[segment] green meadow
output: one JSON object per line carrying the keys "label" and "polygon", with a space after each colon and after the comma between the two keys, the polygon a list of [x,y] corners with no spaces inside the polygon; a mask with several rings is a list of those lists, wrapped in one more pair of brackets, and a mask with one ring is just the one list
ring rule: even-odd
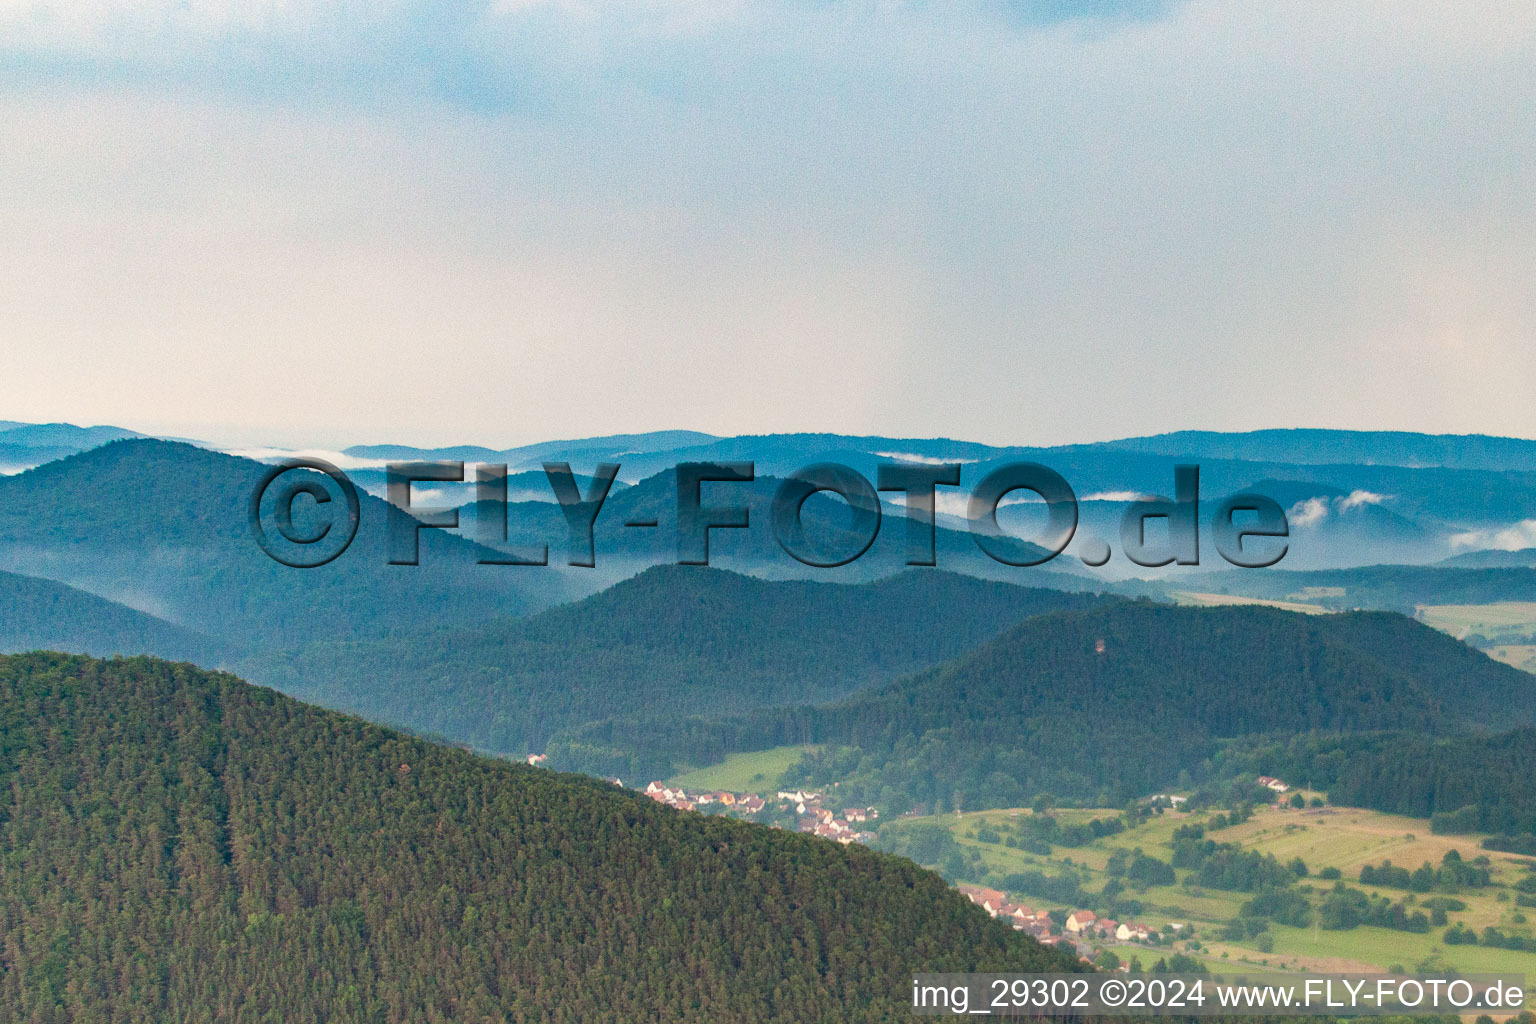
{"label": "green meadow", "polygon": [[[1137,921],[1157,929],[1173,921],[1194,926],[1194,946],[1185,941],[1155,948],[1112,942],[1105,944],[1125,961],[1136,955],[1146,965],[1171,952],[1188,952],[1212,966],[1285,968],[1324,971],[1373,970],[1439,964],[1464,972],[1536,972],[1536,953],[1472,945],[1449,945],[1443,939],[1447,926],[1460,922],[1478,932],[1490,925],[1508,934],[1532,934],[1525,915],[1536,915],[1536,908],[1518,907],[1512,884],[1525,876],[1528,858],[1480,849],[1481,836],[1433,836],[1428,820],[1337,807],[1298,809],[1262,807],[1246,823],[1207,832],[1205,837],[1272,855],[1283,864],[1301,857],[1310,872],[1296,887],[1316,904],[1335,881],[1317,878],[1319,870],[1336,868],[1347,886],[1419,909],[1425,900],[1444,893],[1415,894],[1401,889],[1359,883],[1361,867],[1387,861],[1412,870],[1427,861],[1437,867],[1453,848],[1467,861],[1488,856],[1493,884],[1483,889],[1462,889],[1452,894],[1466,909],[1449,913],[1449,923],[1421,934],[1371,926],[1331,931],[1316,924],[1302,929],[1271,923],[1267,940],[1228,941],[1221,938],[1222,925],[1237,917],[1251,893],[1226,891],[1190,884],[1192,872],[1178,868],[1176,884],[1127,889],[1124,894],[1144,904]],[[1171,860],[1175,828],[1205,821],[1209,815],[1169,811],[1129,830],[1077,847],[1052,846],[1049,856],[978,839],[993,830],[1006,836],[1027,808],[901,819],[883,827],[883,839],[921,822],[942,825],[960,845],[971,881],[993,885],[1010,873],[1038,871],[1055,876],[1072,867],[1082,876],[1082,890],[1092,898],[1109,879],[1105,866],[1116,849],[1139,850],[1166,863]],[[1052,810],[1062,826],[1119,815],[1117,810]],[[1076,909],[1029,893],[1014,893],[1019,901],[1037,909]]]}
{"label": "green meadow", "polygon": [[667,781],[669,785],[692,791],[721,790],[736,792],[767,793],[777,788],[777,780],[811,748],[798,745],[790,745],[759,751],[730,755],[722,762],[675,776]]}
{"label": "green meadow", "polygon": [[1474,642],[1491,657],[1527,671],[1536,672],[1536,602],[1507,601],[1487,604],[1445,605],[1424,605],[1416,609],[1416,616],[1428,625],[1461,639],[1474,638]]}

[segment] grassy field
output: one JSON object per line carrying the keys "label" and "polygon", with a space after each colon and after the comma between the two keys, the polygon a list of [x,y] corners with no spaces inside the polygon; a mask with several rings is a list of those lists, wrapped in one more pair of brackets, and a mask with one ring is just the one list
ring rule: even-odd
{"label": "grassy field", "polygon": [[[1523,876],[1525,858],[1481,850],[1478,836],[1433,836],[1428,821],[1347,808],[1298,809],[1260,808],[1249,821],[1206,834],[1209,838],[1272,854],[1283,863],[1300,856],[1312,873],[1298,885],[1316,902],[1334,883],[1316,878],[1319,869],[1337,868],[1348,886],[1394,900],[1412,900],[1410,910],[1428,896],[1358,882],[1361,866],[1388,861],[1412,869],[1427,861],[1437,865],[1452,848],[1468,861],[1484,854],[1490,858],[1495,886],[1455,893],[1467,909],[1450,913],[1450,920],[1479,931],[1490,925],[1507,932],[1531,933],[1518,915],[1536,915],[1536,909],[1518,908],[1508,885]],[[1138,920],[1157,929],[1172,921],[1194,925],[1199,948],[1189,951],[1212,966],[1288,968],[1322,971],[1377,970],[1437,961],[1463,972],[1536,972],[1536,953],[1443,943],[1444,926],[1422,934],[1365,926],[1343,931],[1270,925],[1271,950],[1261,951],[1253,941],[1231,942],[1220,939],[1220,926],[1236,917],[1250,894],[1186,885],[1188,872],[1180,870],[1178,884],[1126,892],[1146,908]],[[891,822],[887,829],[900,829],[918,821],[941,824],[955,837],[969,863],[987,866],[974,880],[992,884],[1009,873],[1036,870],[1055,875],[1070,865],[1084,874],[1083,889],[1092,895],[1109,879],[1103,871],[1114,849],[1139,850],[1166,862],[1171,859],[1173,831],[1180,825],[1203,821],[1206,815],[1168,812],[1126,831],[1077,848],[1053,847],[1049,857],[976,839],[977,828],[985,823],[1004,835],[1029,810],[997,810]],[[1114,810],[1064,810],[1052,812],[1062,825],[1117,816]],[[1135,955],[1147,966],[1171,950],[1110,944],[1123,961]],[[1075,909],[1021,893],[1020,900],[1037,909]]]}
{"label": "grassy field", "polygon": [[1479,605],[1437,605],[1419,606],[1416,616],[1428,625],[1461,639],[1481,635],[1487,642],[1478,644],[1489,656],[1526,671],[1536,672],[1536,602],[1501,602]]}
{"label": "grassy field", "polygon": [[1417,610],[1419,618],[1428,624],[1458,637],[1480,632],[1491,639],[1498,634],[1510,634],[1517,637],[1536,638],[1536,602],[1501,602],[1481,605],[1421,605]]}
{"label": "grassy field", "polygon": [[676,776],[666,781],[673,786],[679,786],[690,791],[717,790],[740,792],[762,793],[775,789],[779,777],[811,748],[800,746],[784,746],[761,751],[729,755],[723,762]]}
{"label": "grassy field", "polygon": [[1523,644],[1519,645],[1495,645],[1484,649],[1489,656],[1512,666],[1528,672],[1536,673],[1536,644]]}

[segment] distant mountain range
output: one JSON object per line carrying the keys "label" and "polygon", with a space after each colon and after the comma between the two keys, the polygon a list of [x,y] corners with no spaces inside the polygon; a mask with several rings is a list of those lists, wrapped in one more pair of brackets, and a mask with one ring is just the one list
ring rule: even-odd
{"label": "distant mountain range", "polygon": [[[677,430],[542,442],[503,449],[471,444],[427,448],[400,444],[354,445],[334,454],[368,491],[383,495],[381,460],[452,460],[509,464],[514,473],[535,473],[512,480],[511,500],[554,500],[537,475],[542,461],[569,461],[578,473],[589,473],[598,462],[619,461],[623,483],[660,482],[677,463],[691,461],[753,461],[760,478],[780,479],[814,462],[843,462],[873,480],[877,464],[895,459],[962,463],[960,488],[940,488],[941,525],[964,531],[965,495],[986,472],[1008,461],[1041,461],[1066,477],[1085,504],[1081,534],[1115,542],[1126,503],[1142,495],[1169,493],[1175,464],[1199,463],[1207,510],[1227,494],[1256,490],[1281,500],[1292,518],[1292,540],[1284,565],[1294,569],[1342,568],[1370,564],[1431,564],[1476,547],[1498,549],[1536,524],[1536,441],[1490,436],[1300,429],[1229,433],[1189,431],[1084,444],[999,446],[942,438],[920,439],[809,433],[727,437]],[[141,436],[126,428],[0,422],[0,471],[15,472],[120,438]],[[1149,574],[1117,553],[1102,572],[1114,578]],[[1074,570],[1070,556],[1053,563],[1053,568]],[[1204,567],[1212,570],[1215,553],[1207,544]],[[621,545],[646,546],[641,538],[631,536]],[[971,566],[950,565],[958,571],[980,571]]]}
{"label": "distant mountain range", "polygon": [[544,442],[501,450],[472,445],[426,448],[390,444],[353,446],[345,449],[343,453],[354,458],[376,460],[439,460],[503,462],[518,468],[536,469],[540,461],[550,459],[561,461],[622,461],[635,455],[707,445],[721,439],[715,436],[694,431],[674,430]]}
{"label": "distant mountain range", "polygon": [[1236,433],[1184,431],[1104,442],[1101,447],[1177,457],[1292,463],[1303,465],[1365,465],[1416,468],[1434,467],[1490,471],[1536,470],[1536,441],[1487,435],[1434,435],[1396,431],[1359,431],[1316,429],[1275,429]]}
{"label": "distant mountain range", "polygon": [[134,431],[112,426],[81,427],[66,423],[30,424],[13,421],[0,421],[0,474],[17,472],[116,440],[144,436]]}
{"label": "distant mountain range", "polygon": [[1449,567],[1462,568],[1485,568],[1536,567],[1536,546],[1514,550],[1482,550],[1467,552],[1449,558],[1438,564]]}
{"label": "distant mountain range", "polygon": [[[543,459],[569,460],[581,472],[602,460],[622,463],[621,478],[634,484],[686,461],[753,460],[760,476],[784,477],[816,461],[845,463],[873,480],[877,464],[895,459],[962,463],[962,487],[948,494],[941,488],[940,511],[963,515],[965,493],[988,471],[1008,461],[1040,461],[1065,476],[1085,503],[1084,530],[1113,541],[1126,504],[1142,494],[1169,494],[1175,464],[1199,463],[1206,506],[1239,491],[1273,492],[1294,518],[1289,567],[1328,568],[1385,562],[1430,563],[1452,555],[1471,536],[1495,534],[1526,521],[1536,522],[1536,441],[1501,437],[1323,430],[1266,430],[1238,434],[1192,431],[1095,443],[1052,446],[995,446],[957,440],[794,434],[718,438],[683,432],[547,443],[502,451],[371,446],[348,448],[346,454],[357,457],[462,458],[509,462],[514,469],[534,470]],[[1122,558],[1113,559],[1107,571],[1115,575],[1145,574]]]}
{"label": "distant mountain range", "polygon": [[61,581],[222,641],[234,652],[257,644],[265,649],[303,643],[320,636],[381,635],[430,623],[464,623],[523,613],[571,597],[560,567],[543,570],[536,580],[476,564],[486,550],[438,530],[422,530],[420,567],[389,566],[385,540],[386,504],[363,494],[359,533],[346,555],[319,569],[296,569],[273,562],[254,542],[247,517],[247,505],[264,466],[182,443],[138,439],[118,441],[0,480],[0,565],[11,571]]}
{"label": "distant mountain range", "polygon": [[6,923],[6,970],[0,973],[0,1001],[34,1019],[145,1022],[200,1019],[320,1021],[529,1020],[731,1022],[886,1021],[909,1014],[911,971],[1076,971],[1077,962],[994,921],[935,876],[895,857],[721,818],[679,813],[604,783],[479,758],[305,705],[227,676],[146,658],[107,661],[35,653],[0,658],[0,860],[7,866],[0,911]]}
{"label": "distant mountain range", "polygon": [[[664,457],[674,461],[722,461],[752,457],[781,469],[780,462],[843,452],[897,457],[903,454],[926,460],[984,462],[1028,452],[1056,451],[1065,454],[1112,451],[1207,460],[1283,463],[1324,466],[1358,465],[1505,471],[1536,471],[1536,440],[1480,435],[1432,435],[1408,432],[1310,429],[1281,429],[1244,432],[1184,431],[1101,442],[1046,447],[994,445],[943,438],[921,439],[813,433],[719,437],[687,430],[547,442],[502,450],[473,446],[422,448],[404,445],[360,445],[345,449],[345,454],[361,458],[426,458],[479,459],[491,456],[531,469],[544,458],[622,460],[637,456]],[[651,473],[671,463],[656,463],[644,470]]]}

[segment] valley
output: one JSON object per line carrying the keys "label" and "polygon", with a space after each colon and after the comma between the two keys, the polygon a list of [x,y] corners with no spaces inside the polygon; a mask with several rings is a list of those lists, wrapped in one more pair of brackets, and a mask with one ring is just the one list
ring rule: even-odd
{"label": "valley", "polygon": [[[1447,562],[1118,579],[1081,570],[1001,572],[961,530],[940,528],[937,546],[965,571],[900,566],[901,519],[887,512],[884,546],[854,572],[785,569],[762,529],[720,543],[724,568],[668,564],[673,553],[598,520],[607,571],[489,568],[471,532],[422,531],[420,567],[387,565],[383,502],[365,494],[358,542],[330,566],[293,571],[256,553],[239,510],[261,463],[181,443],[125,436],[0,480],[0,650],[78,652],[0,657],[0,776],[14,781],[0,828],[6,855],[63,871],[76,889],[145,894],[113,928],[152,944],[163,963],[216,962],[256,1011],[408,1019],[450,991],[469,1008],[581,1006],[583,1020],[625,1020],[638,1008],[670,1007],[679,1020],[884,1019],[884,988],[920,949],[924,965],[1241,965],[1245,968],[1528,970],[1536,943],[1526,917],[1536,899],[1536,690],[1526,666],[1536,641],[1526,561],[1493,553]],[[32,929],[0,986],[13,999],[58,1007],[64,977],[48,943],[79,945],[84,917],[49,902],[7,905],[9,928]],[[135,1021],[193,998],[176,983],[142,979],[128,1014],[102,974],[132,969],[106,953],[97,972],[72,976],[82,1003]],[[687,436],[692,455],[753,457],[785,472],[825,438],[722,439]],[[1086,476],[1121,471],[1152,486],[1177,457],[1109,449],[1053,449]],[[674,496],[663,469],[615,489],[610,514],[666,519]],[[870,449],[1000,459],[1026,452],[844,438],[833,448],[870,471]],[[508,512],[513,544],[551,540],[556,506],[527,500]],[[284,1002],[322,962],[350,979],[336,994]],[[376,969],[383,949],[437,972],[402,988]],[[1276,466],[1215,465],[1211,481],[1279,481]],[[1260,778],[1301,779],[1303,808],[1275,807]],[[130,793],[100,761],[108,749],[154,785]],[[631,1003],[569,976],[572,958],[594,977],[626,979]],[[837,538],[839,509],[824,497],[807,504],[807,523]],[[661,930],[666,953],[635,959],[639,929]],[[1338,488],[1327,501],[1338,518],[1373,504]],[[797,945],[804,934],[828,950],[837,982]],[[151,912],[174,924],[181,946],[138,924]],[[283,991],[260,995],[232,950]],[[1344,470],[1296,462],[1291,473],[1340,480]],[[761,475],[746,498],[759,511],[777,481]],[[548,907],[496,865],[537,878]],[[631,438],[643,464],[678,454]],[[1328,482],[1292,479],[1276,494],[1305,495]],[[755,1009],[743,1016],[692,1010],[735,1003]],[[22,872],[22,891],[43,890],[43,876]],[[1120,498],[1084,502],[1102,518]]]}
{"label": "valley", "polygon": [[[913,830],[940,829],[953,840],[956,856],[942,869],[958,883],[996,887],[1034,908],[1063,911],[1098,908],[1100,918],[1134,909],[1134,920],[1161,937],[1170,921],[1187,926],[1164,940],[1131,944],[1091,935],[1088,941],[1095,951],[1109,949],[1127,963],[1133,955],[1147,966],[1176,952],[1196,957],[1214,972],[1238,966],[1325,972],[1376,971],[1440,962],[1462,972],[1530,972],[1536,969],[1536,938],[1528,951],[1446,942],[1445,931],[1459,924],[1480,935],[1490,927],[1507,936],[1532,936],[1536,860],[1481,848],[1482,835],[1436,835],[1427,820],[1336,806],[1301,809],[1264,804],[1242,823],[1205,830],[1206,837],[1287,865],[1300,858],[1308,873],[1286,887],[1311,903],[1313,920],[1301,926],[1266,920],[1262,931],[1233,938],[1229,932],[1256,894],[1201,884],[1198,870],[1173,867],[1174,884],[1148,884],[1108,870],[1117,851],[1139,851],[1166,864],[1174,861],[1176,832],[1211,821],[1212,813],[1167,810],[1115,834],[1078,846],[1052,845],[1048,854],[1007,844],[1036,813],[1026,808],[906,818],[882,826],[879,844],[902,849]],[[1404,902],[1411,912],[1442,900],[1452,907],[1446,922],[1417,933],[1362,924],[1347,928],[1324,927],[1315,917],[1334,886],[1339,883],[1375,898]],[[1439,866],[1453,850],[1467,863],[1488,859],[1492,882],[1482,888],[1436,887],[1421,891],[1360,883],[1360,869],[1389,861],[1412,871],[1425,863]],[[1073,878],[1083,894],[1078,902],[1008,888],[1008,876],[1037,873],[1054,879]],[[1060,809],[1049,812],[1063,827],[1119,816],[1113,809]],[[1115,878],[1124,881],[1123,893],[1106,900],[1102,889]]]}

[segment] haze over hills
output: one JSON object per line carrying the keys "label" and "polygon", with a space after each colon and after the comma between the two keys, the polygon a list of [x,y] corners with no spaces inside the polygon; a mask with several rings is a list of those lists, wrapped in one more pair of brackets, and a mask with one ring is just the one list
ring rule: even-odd
{"label": "haze over hills", "polygon": [[1484,568],[1529,567],[1536,566],[1536,547],[1527,547],[1513,550],[1503,550],[1499,549],[1470,551],[1449,558],[1438,564],[1455,568]]}
{"label": "haze over hills", "polygon": [[0,857],[8,867],[0,907],[8,947],[0,1000],[40,1022],[92,1019],[154,1022],[204,1017],[292,1022],[529,1019],[593,1022],[887,1020],[906,1010],[911,971],[1074,970],[1076,962],[992,921],[933,875],[895,857],[723,819],[678,813],[606,784],[485,760],[304,705],[230,677],[145,658],[108,661],[40,654],[1,657]]}
{"label": "haze over hills", "polygon": [[14,473],[116,440],[144,435],[121,427],[105,426],[81,427],[65,423],[31,424],[14,421],[0,421],[0,473]]}
{"label": "haze over hills", "polygon": [[527,618],[357,643],[318,642],[295,654],[255,658],[244,667],[252,677],[321,703],[501,752],[539,751],[553,732],[597,719],[636,713],[676,716],[742,710],[778,704],[826,701],[959,655],[1034,614],[1092,607],[1113,599],[1005,584],[934,570],[914,570],[876,582],[857,585],[808,581],[769,581],[707,567],[659,565],[587,599]]}
{"label": "haze over hills", "polygon": [[[826,563],[857,555],[850,563],[836,567],[810,566],[789,555],[780,545],[772,525],[771,504],[783,480],[759,472],[751,482],[703,482],[700,491],[701,505],[745,507],[748,526],[738,529],[713,529],[708,536],[709,565],[775,578],[803,578],[852,582],[866,581],[906,570],[909,554],[905,508],[882,501],[880,526],[873,542],[855,530],[850,508],[842,499],[823,494],[812,495],[801,510],[806,555]],[[674,563],[679,557],[677,521],[678,496],[676,471],[668,469],[626,488],[615,487],[603,504],[593,529],[598,572],[611,578],[622,578],[652,565]],[[982,552],[969,532],[937,523],[934,529],[934,555],[938,568],[1021,584],[1076,589],[1099,585],[1074,558],[1060,557],[1038,566],[1005,565]],[[506,512],[508,543],[523,550],[549,544],[551,560],[564,561],[569,554],[568,531],[563,513],[548,501],[509,502]],[[1046,550],[1035,544],[1005,536],[997,543],[1017,562],[1043,558]],[[486,509],[476,502],[461,509],[461,528],[472,531]],[[655,523],[636,528],[630,523]]]}
{"label": "haze over hills", "polygon": [[1269,734],[1352,733],[1394,730],[1444,734],[1472,728],[1503,728],[1536,720],[1536,688],[1530,675],[1491,660],[1433,629],[1400,616],[1373,613],[1308,616],[1261,607],[1191,608],[1123,602],[1034,618],[951,662],[821,708],[786,708],[711,722],[614,721],[572,730],[551,742],[552,759],[563,765],[610,764],[621,754],[660,777],[669,763],[706,763],[734,750],[798,743],[828,744],[832,751],[806,769],[814,783],[841,782],[843,798],[864,799],[899,809],[916,803],[950,807],[1018,806],[1042,791],[1112,806],[1178,781],[1181,772],[1208,777],[1221,739]]}
{"label": "haze over hills", "polygon": [[[859,583],[901,572],[907,556],[903,517],[888,504],[875,545],[859,559],[838,569],[809,568],[783,554],[773,537],[767,509],[779,481],[763,468],[843,457],[873,479],[876,464],[893,458],[964,459],[971,479],[1001,459],[1036,454],[1072,478],[1075,466],[1102,480],[1132,479],[1166,489],[1176,457],[1100,445],[1004,449],[953,441],[802,435],[731,438],[664,432],[526,446],[536,460],[574,451],[655,460],[666,469],[631,486],[615,486],[596,522],[597,569],[568,569],[565,517],[548,501],[513,501],[506,516],[510,544],[549,546],[549,567],[481,566],[487,551],[472,542],[479,505],[462,509],[461,535],[422,529],[420,567],[388,567],[384,549],[385,504],[364,495],[361,533],[353,547],[329,566],[303,571],[275,564],[254,545],[246,519],[246,501],[262,465],[184,444],[142,438],[115,442],[0,480],[0,569],[63,582],[211,639],[226,656],[219,664],[242,664],[266,682],[501,749],[538,747],[556,730],[637,711],[622,699],[608,707],[584,688],[576,716],[539,697],[556,671],[548,656],[520,652],[517,625],[474,626],[538,612],[676,559],[674,465],[682,456],[763,459],[751,484],[704,484],[703,502],[749,505],[751,529],[711,531],[712,562],[767,578]],[[1371,465],[1289,464],[1230,461],[1202,467],[1202,482],[1243,480],[1270,490],[1293,510],[1292,565],[1325,528],[1298,517],[1316,502],[1335,542],[1371,551],[1431,549],[1448,530],[1467,528],[1423,513],[1430,499],[1459,481],[1478,485],[1460,498],[1491,519],[1525,510],[1522,472]],[[1280,568],[1213,573],[1182,570],[1156,583],[1123,585],[1126,590],[1163,596],[1182,588],[1292,601],[1299,593],[1322,607],[1412,610],[1419,605],[1528,600],[1536,590],[1536,568],[1518,565],[1494,568],[1381,566],[1300,572]],[[1004,566],[985,556],[951,517],[936,530],[939,567],[976,576],[1082,591],[1104,587],[1069,555],[1034,570]],[[760,668],[750,677],[762,703],[822,701],[874,680],[831,672],[809,692],[778,669]],[[856,545],[842,501],[818,494],[804,506],[806,528],[834,549]],[[461,700],[437,707],[426,697],[419,657],[392,653],[418,640],[456,669],[445,685]],[[1220,435],[1178,435],[1154,445],[1158,452],[1203,445],[1219,454],[1248,454],[1270,434],[1242,435],[1224,450]],[[1282,434],[1274,442],[1294,457],[1354,451],[1349,437]],[[1361,493],[1305,477],[1320,474],[1387,474],[1413,491]],[[501,659],[503,649],[540,666],[515,709],[493,709],[501,685],[522,669]],[[1128,495],[1108,491],[1083,504],[1083,532],[1108,533]],[[646,693],[652,709],[690,715],[692,697],[661,704],[633,666],[621,672],[630,695]],[[969,607],[993,602],[987,591],[957,597],[943,614],[1004,627]],[[1394,452],[1430,456],[1444,446],[1418,435],[1393,436]],[[350,666],[367,664],[376,679],[415,679],[370,691]],[[905,672],[963,652],[957,646],[899,666]],[[536,491],[538,473],[523,478]],[[45,644],[47,631],[27,634]]]}
{"label": "haze over hills", "polygon": [[476,564],[484,550],[439,530],[422,530],[420,567],[390,566],[385,544],[386,504],[363,494],[358,537],[343,556],[317,569],[296,569],[274,562],[254,542],[248,520],[248,501],[265,466],[181,443],[139,439],[116,442],[0,480],[0,565],[9,570],[62,581],[224,641],[233,648],[301,643],[314,636],[376,634],[438,622],[473,622],[545,606],[566,597],[562,570],[550,566],[535,580]]}
{"label": "haze over hills", "polygon": [[168,659],[217,665],[226,655],[217,641],[173,624],[57,582],[0,572],[0,653],[47,649],[100,656],[145,653]]}
{"label": "haze over hills", "polygon": [[[894,460],[962,463],[962,484],[958,490],[940,488],[940,512],[964,515],[966,493],[986,472],[1008,461],[1039,461],[1063,474],[1081,498],[1106,501],[1093,528],[1112,537],[1125,502],[1139,495],[1170,492],[1174,465],[1196,461],[1201,466],[1203,495],[1209,507],[1228,494],[1285,485],[1285,504],[1299,518],[1289,559],[1297,568],[1332,567],[1389,562],[1428,563],[1451,555],[1469,533],[1494,534],[1536,517],[1536,441],[1514,438],[1323,430],[1266,430],[1238,434],[1192,431],[1087,444],[997,446],[950,439],[909,439],[808,433],[715,438],[678,432],[539,444],[489,454],[518,468],[533,469],[541,459],[569,460],[578,471],[589,471],[596,461],[620,461],[622,480],[638,482],[686,461],[754,460],[759,476],[783,477],[814,462],[839,461],[873,479],[877,464]],[[487,449],[423,449],[359,446],[346,451],[357,456],[387,450],[405,457],[486,457]],[[1106,570],[1114,575],[1140,575],[1146,571],[1117,559]]]}
{"label": "haze over hills", "polygon": [[[1536,517],[1536,442],[1517,438],[1319,430],[1271,430],[1234,434],[1194,431],[1085,444],[996,446],[951,439],[911,439],[810,433],[731,437],[675,431],[541,442],[503,450],[471,444],[428,449],[403,445],[356,445],[334,456],[354,468],[361,486],[382,492],[381,459],[451,459],[509,463],[514,470],[537,471],[541,460],[569,461],[580,474],[602,461],[621,462],[621,481],[639,484],[685,461],[754,461],[760,478],[781,478],[810,464],[829,460],[846,464],[873,480],[877,464],[897,459],[962,463],[962,485],[939,490],[940,513],[963,516],[966,494],[984,474],[1004,462],[1039,461],[1062,473],[1085,503],[1084,529],[1113,540],[1126,501],[1143,494],[1169,493],[1175,464],[1194,461],[1201,465],[1203,498],[1208,509],[1227,493],[1273,490],[1294,518],[1289,565],[1298,568],[1331,568],[1384,563],[1429,563],[1451,556],[1480,537],[1494,538]],[[0,448],[14,439],[69,441],[67,447],[33,449],[10,464],[10,471],[64,455],[132,430],[27,424],[0,431]],[[554,499],[535,477],[513,488],[513,498]],[[1117,557],[1103,570],[1113,576],[1144,575],[1149,571]],[[644,538],[629,531],[614,551],[648,547]],[[1071,569],[1072,558],[1052,562],[1051,568]],[[981,564],[949,568],[981,572]]]}
{"label": "haze over hills", "polygon": [[1102,447],[1172,456],[1293,463],[1307,465],[1386,465],[1412,468],[1431,467],[1482,470],[1536,470],[1536,440],[1484,435],[1437,435],[1398,431],[1366,431],[1297,428],[1260,430],[1237,433],[1190,430],[1102,442]]}

